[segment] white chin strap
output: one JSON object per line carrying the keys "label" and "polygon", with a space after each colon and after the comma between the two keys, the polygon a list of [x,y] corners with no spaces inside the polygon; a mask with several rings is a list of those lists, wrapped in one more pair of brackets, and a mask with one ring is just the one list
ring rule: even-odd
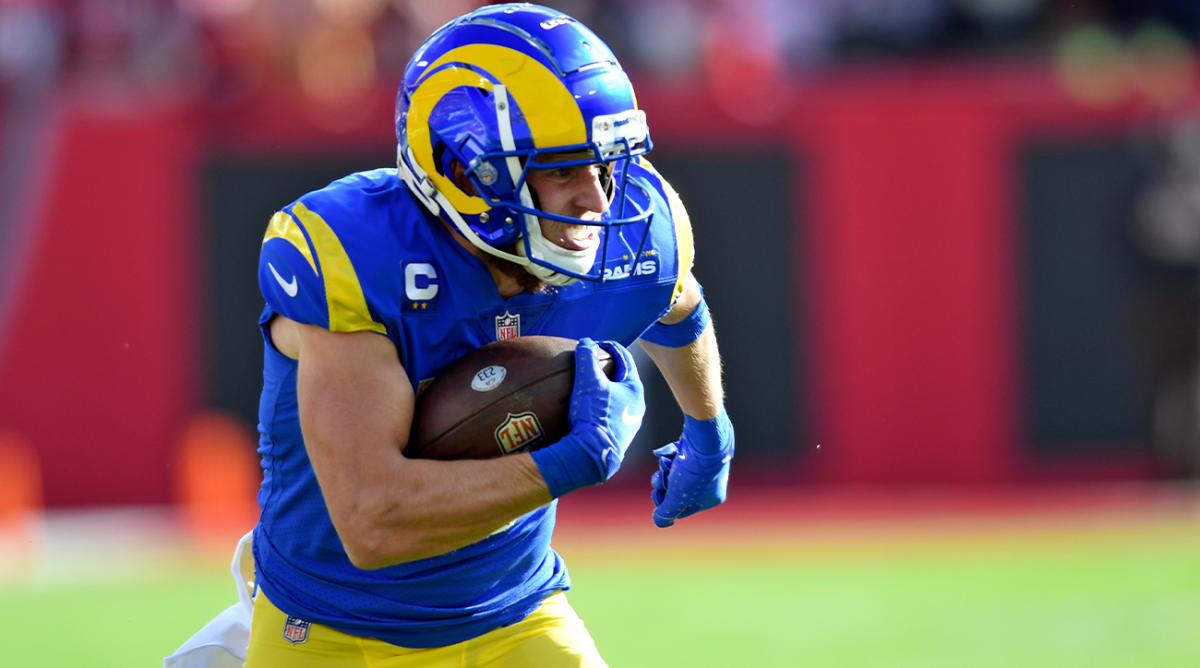
{"label": "white chin strap", "polygon": [[[432,184],[409,150],[398,155],[398,171],[401,178],[421,203],[434,215],[444,213],[457,231],[476,247],[493,256],[519,265],[540,280],[550,285],[562,286],[575,282],[575,278],[535,263],[527,257],[523,241],[518,240],[515,254],[503,251],[487,243],[466,223],[462,216]],[[592,267],[597,249],[577,251],[562,248],[544,238],[537,218],[529,214],[522,214],[522,221],[532,249],[536,255],[577,273],[584,273]]]}
{"label": "white chin strap", "polygon": [[[529,245],[536,257],[576,273],[583,274],[590,270],[594,263],[599,245],[585,250],[574,250],[563,248],[543,237],[540,224],[536,222],[532,225],[526,224],[525,233],[528,237]],[[524,268],[535,276],[550,285],[566,285],[578,280],[573,277],[529,261]],[[518,242],[518,254],[525,255],[525,245]]]}
{"label": "white chin strap", "polygon": [[398,148],[398,173],[410,190],[433,215],[444,213],[457,230],[475,246],[491,255],[524,266],[531,263],[526,257],[506,252],[492,246],[485,241],[471,228],[443,194],[436,189],[427,175],[416,161],[410,149]]}
{"label": "white chin strap", "polygon": [[[577,273],[583,273],[591,269],[595,256],[595,249],[587,251],[574,251],[563,248],[545,239],[541,232],[540,222],[536,216],[527,213],[521,215],[524,232],[534,256]],[[502,149],[506,151],[515,151],[515,142],[511,127],[507,89],[503,84],[496,84],[493,89],[493,95]],[[518,241],[517,250],[524,260],[522,264],[527,271],[547,284],[561,286],[576,282],[576,278],[532,262],[527,256],[525,244]],[[506,163],[512,183],[519,183],[523,170],[518,157],[508,156]],[[534,209],[527,183],[523,183],[518,194],[521,204],[530,209]]]}

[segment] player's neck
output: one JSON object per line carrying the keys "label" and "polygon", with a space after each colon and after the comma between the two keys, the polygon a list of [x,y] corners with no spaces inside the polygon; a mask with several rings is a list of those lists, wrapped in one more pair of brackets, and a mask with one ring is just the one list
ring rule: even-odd
{"label": "player's neck", "polygon": [[525,291],[538,291],[543,287],[543,283],[516,264],[499,259],[483,251],[471,243],[448,223],[439,217],[439,221],[456,242],[469,253],[480,260],[491,276],[502,299],[508,299]]}
{"label": "player's neck", "polygon": [[[537,285],[535,278],[519,266],[496,258],[471,245],[469,249],[480,260],[490,273],[500,295],[504,299],[508,299]],[[507,271],[510,267],[517,271]],[[533,282],[534,286],[526,285]],[[527,276],[529,281],[523,280]]]}

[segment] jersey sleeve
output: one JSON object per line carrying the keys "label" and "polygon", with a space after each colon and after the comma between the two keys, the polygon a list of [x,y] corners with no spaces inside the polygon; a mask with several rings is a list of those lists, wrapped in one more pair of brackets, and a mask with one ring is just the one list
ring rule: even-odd
{"label": "jersey sleeve", "polygon": [[327,221],[300,201],[288,208],[273,215],[263,239],[258,268],[259,287],[269,309],[295,321],[339,332],[372,331],[383,334],[387,329],[374,319],[369,309],[354,265],[337,235]]}

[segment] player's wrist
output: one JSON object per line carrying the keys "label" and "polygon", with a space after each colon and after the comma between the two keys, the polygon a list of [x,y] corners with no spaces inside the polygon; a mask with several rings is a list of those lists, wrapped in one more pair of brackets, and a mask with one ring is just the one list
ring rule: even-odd
{"label": "player's wrist", "polygon": [[604,482],[615,472],[616,467],[609,467],[604,459],[605,453],[611,451],[599,434],[589,435],[574,431],[555,443],[531,453],[552,498],[558,498],[572,491]]}
{"label": "player's wrist", "polygon": [[713,418],[706,420],[697,419],[685,414],[684,419],[683,437],[687,441],[692,454],[707,458],[722,458],[733,454],[735,447],[735,435],[733,426],[723,406],[718,415]]}

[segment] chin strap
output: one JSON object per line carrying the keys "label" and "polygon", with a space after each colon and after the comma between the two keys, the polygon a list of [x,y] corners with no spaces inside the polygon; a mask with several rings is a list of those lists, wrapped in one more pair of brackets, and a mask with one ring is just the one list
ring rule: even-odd
{"label": "chin strap", "polygon": [[[576,252],[561,248],[545,240],[541,232],[540,221],[533,214],[521,213],[525,240],[518,240],[517,251],[525,260],[523,266],[527,271],[547,284],[561,286],[575,282],[575,278],[529,260],[530,248],[536,257],[564,267],[576,273],[586,272],[594,261],[594,252],[588,253],[587,265],[579,269],[575,268],[583,262]],[[502,150],[513,153],[516,148],[512,130],[507,89],[502,83],[493,86],[493,96]],[[523,206],[530,209],[534,208],[528,184],[522,182],[523,167],[516,155],[510,155],[505,160],[512,184],[521,183],[518,195]]]}
{"label": "chin strap", "polygon": [[[576,251],[563,248],[545,239],[541,233],[540,224],[525,227],[529,246],[537,257],[551,262],[576,273],[584,273],[592,267],[599,245],[589,250]],[[524,269],[550,285],[565,285],[575,282],[576,278],[535,263],[531,261]],[[518,242],[517,252],[526,257],[526,244]]]}
{"label": "chin strap", "polygon": [[410,148],[397,145],[397,164],[399,176],[421,203],[434,215],[439,214],[439,205],[435,198],[439,194],[424,172],[417,164]]}
{"label": "chin strap", "polygon": [[528,268],[531,263],[529,259],[521,255],[506,252],[488,244],[468,225],[461,215],[450,203],[443,194],[436,190],[427,175],[415,160],[410,148],[399,148],[398,153],[398,173],[411,192],[435,215],[444,214],[459,232],[475,246],[489,254]]}
{"label": "chin strap", "polygon": [[[462,216],[434,186],[414,159],[410,149],[399,149],[398,154],[398,173],[409,189],[434,216],[444,214],[454,226],[469,242],[492,256],[520,265],[528,272],[549,285],[562,286],[575,282],[575,278],[535,263],[527,255],[524,242],[518,241],[515,254],[498,249],[484,241],[466,222]],[[561,248],[544,239],[534,216],[525,213],[523,216],[535,220],[534,224],[525,223],[524,228],[531,245],[539,257],[545,257],[579,273],[589,270],[594,262],[595,251],[572,251]],[[571,255],[588,256],[576,259]],[[574,267],[584,265],[579,270]]]}

